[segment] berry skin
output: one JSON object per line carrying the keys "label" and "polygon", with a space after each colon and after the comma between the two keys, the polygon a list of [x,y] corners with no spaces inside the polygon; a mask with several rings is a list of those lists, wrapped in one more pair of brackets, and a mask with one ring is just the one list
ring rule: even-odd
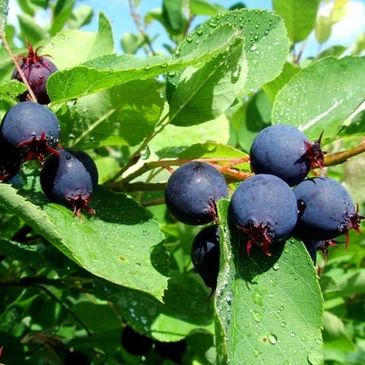
{"label": "berry skin", "polygon": [[195,269],[202,278],[207,287],[210,287],[214,291],[216,287],[219,268],[219,257],[220,253],[219,246],[219,231],[217,225],[213,225],[204,228],[197,234],[193,241],[191,253],[192,262]]}
{"label": "berry skin", "polygon": [[95,213],[93,209],[89,208],[89,204],[93,191],[97,188],[98,174],[96,166],[93,160],[85,152],[69,149],[59,150],[59,155],[51,155],[46,160],[40,175],[40,180],[42,188],[45,194],[51,201],[71,207],[76,215],[80,214],[82,209],[86,210],[91,214]]}
{"label": "berry skin", "polygon": [[138,333],[131,328],[130,326],[126,326],[122,331],[121,336],[121,343],[124,349],[129,353],[136,356],[141,356],[146,354],[152,347],[153,341],[148,337]]}
{"label": "berry skin", "polygon": [[321,136],[317,142],[310,142],[304,134],[296,128],[288,125],[273,125],[262,130],[255,138],[250,150],[251,170],[257,174],[272,174],[281,178],[291,186],[295,185],[302,181],[307,175],[310,169],[314,167],[323,167],[323,153],[320,147]]}
{"label": "berry skin", "polygon": [[59,122],[56,116],[51,110],[44,106],[30,101],[25,101],[17,104],[8,110],[3,119],[0,131],[1,137],[14,147],[17,147],[24,162],[25,161],[36,159],[43,161],[44,157],[50,153],[57,153],[55,150],[59,142],[60,132],[60,127]]}
{"label": "berry skin", "polygon": [[233,194],[229,206],[229,215],[230,223],[245,235],[248,239],[246,249],[249,256],[252,246],[256,245],[261,247],[265,255],[271,256],[269,249],[272,244],[283,240],[289,236],[296,225],[298,216],[296,199],[294,194],[290,187],[282,180],[274,175],[260,174],[251,177],[241,183]]}
{"label": "berry skin", "polygon": [[176,219],[184,223],[192,225],[199,225],[204,224],[216,219],[216,201],[228,195],[228,187],[222,174],[210,164],[202,162],[192,161],[181,166],[175,170],[168,180],[165,192],[165,201],[166,205]]}
{"label": "berry skin", "polygon": [[9,180],[18,173],[20,168],[21,162],[20,156],[17,149],[8,143],[0,137],[0,181],[7,181]]}
{"label": "berry skin", "polygon": [[298,235],[303,239],[319,240],[330,240],[342,234],[346,234],[346,241],[348,245],[348,231],[351,229],[359,230],[359,225],[362,218],[358,214],[357,210],[348,192],[341,184],[334,180],[326,177],[318,177],[305,180],[295,187],[294,192],[297,199],[300,213],[297,228]]}
{"label": "berry skin", "polygon": [[[50,101],[46,88],[46,84],[49,76],[58,70],[56,66],[49,60],[43,56],[38,55],[37,48],[34,52],[32,45],[28,45],[28,55],[22,58],[20,65],[19,65],[25,76],[31,88],[37,99],[40,104],[48,104]],[[23,83],[23,81],[17,69],[15,69],[12,75],[12,79],[15,79]],[[25,92],[19,97],[21,101],[29,100],[29,93]]]}
{"label": "berry skin", "polygon": [[165,359],[167,359],[173,361],[174,363],[181,364],[184,355],[187,348],[187,343],[185,339],[175,342],[161,342],[157,341],[155,344],[155,349],[158,354]]}

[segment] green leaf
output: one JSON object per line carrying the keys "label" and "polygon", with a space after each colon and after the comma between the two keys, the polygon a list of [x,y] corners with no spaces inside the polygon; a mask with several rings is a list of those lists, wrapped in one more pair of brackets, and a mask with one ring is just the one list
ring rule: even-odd
{"label": "green leaf", "polygon": [[203,43],[208,47],[210,42],[217,42],[220,35],[223,40],[224,34],[220,34],[223,30],[227,32],[227,26],[233,27],[237,37],[243,37],[244,41],[244,48],[248,64],[248,71],[247,82],[245,86],[246,91],[254,90],[261,87],[265,83],[270,81],[280,74],[289,50],[289,43],[284,24],[281,18],[270,12],[263,10],[241,9],[219,14],[199,27],[183,41],[177,51],[181,56],[185,56],[195,52],[196,45]]}
{"label": "green leaf", "polygon": [[52,23],[50,31],[51,35],[53,36],[62,30],[64,26],[70,17],[74,6],[76,2],[76,0],[58,0],[56,4],[55,5],[52,19]]}
{"label": "green leaf", "polygon": [[102,92],[80,98],[63,119],[63,127],[62,132],[64,136],[72,136],[69,142],[74,147],[85,149],[98,147],[104,145],[127,145],[134,146],[140,142],[153,131],[154,125],[158,121],[163,105],[163,100],[160,96],[159,85],[155,80],[134,81]]}
{"label": "green leaf", "polygon": [[12,102],[14,98],[21,94],[26,90],[26,86],[22,83],[16,80],[10,80],[0,84],[0,100],[3,100],[8,102]]}
{"label": "green leaf", "polygon": [[190,0],[189,4],[190,8],[190,10],[193,14],[198,15],[214,16],[226,10],[225,8],[217,4],[212,3],[206,0]]}
{"label": "green leaf", "polygon": [[132,55],[112,56],[105,56],[88,62],[81,66],[53,74],[48,81],[47,88],[52,101],[56,102],[60,102],[79,97],[110,88],[135,80],[144,80],[152,78],[164,73],[184,68],[191,65],[201,64],[209,61],[217,55],[225,51],[232,40],[236,37],[230,30],[220,42],[213,37],[214,43],[206,42],[200,46],[196,46],[193,52],[185,57],[181,57],[173,59],[161,56],[157,56],[146,59],[140,59]]}
{"label": "green leaf", "polygon": [[[42,47],[42,53],[52,55],[52,60],[57,66],[59,70],[67,69],[101,56],[112,54],[114,51],[113,37],[110,24],[108,20],[103,13],[100,13],[98,32],[86,32],[78,30],[67,30],[59,33],[51,39],[49,43]],[[62,79],[62,82],[57,85],[60,90],[65,88],[70,80]]]}
{"label": "green leaf", "polygon": [[89,24],[92,19],[93,15],[93,8],[87,5],[82,5],[84,6],[80,6],[77,8],[72,12],[71,17],[68,21],[68,26],[72,29],[77,29],[84,25]]}
{"label": "green leaf", "polygon": [[180,127],[172,125],[169,125],[150,142],[149,147],[159,155],[159,157],[175,157],[180,152],[193,144],[209,141],[213,141],[224,144],[228,143],[229,137],[229,122],[224,114],[220,116],[220,117],[214,120],[197,125],[188,127]]}
{"label": "green leaf", "polygon": [[124,52],[130,54],[135,54],[138,50],[144,43],[144,41],[145,41],[143,36],[139,34],[138,35],[128,32],[127,32],[123,34],[121,41],[121,45]]}
{"label": "green leaf", "polygon": [[273,107],[272,124],[289,124],[297,127],[309,137],[315,139],[324,131],[324,138],[330,138],[335,136],[343,123],[359,106],[365,100],[365,58],[347,57],[342,59],[326,58],[315,62],[295,75],[280,91],[277,96]]}
{"label": "green leaf", "polygon": [[6,24],[8,12],[8,6],[9,0],[0,0],[0,32],[2,32]]}
{"label": "green leaf", "polygon": [[365,111],[363,110],[364,111],[358,113],[354,118],[350,124],[342,127],[339,133],[340,138],[341,137],[360,137],[365,135]]}
{"label": "green leaf", "polygon": [[223,56],[219,56],[201,68],[189,67],[180,74],[178,81],[170,95],[170,123],[180,126],[187,126],[197,124],[214,119],[226,111],[232,104],[239,95],[245,84],[247,76],[247,64],[243,50],[243,41],[237,40],[234,45]]}
{"label": "green leaf", "polygon": [[230,232],[227,221],[228,200],[221,200],[218,205],[222,236],[221,241],[221,265],[215,298],[216,314],[216,339],[218,359],[217,364],[279,364],[318,365],[323,363],[321,330],[322,320],[322,298],[314,266],[303,244],[292,239],[286,242],[284,249],[277,246],[271,248],[272,257],[265,256],[258,247],[254,248],[251,256],[247,256],[243,241],[236,232]]}
{"label": "green leaf", "polygon": [[285,84],[287,84],[292,77],[298,72],[300,71],[300,69],[292,64],[287,62],[284,66],[283,70],[279,76],[269,83],[264,85],[263,88],[265,92],[269,98],[271,102],[274,102],[275,98],[277,94],[282,88]]}
{"label": "green leaf", "polygon": [[43,39],[45,34],[45,30],[37,24],[33,18],[28,15],[24,14],[19,14],[18,17],[21,34],[22,38],[27,42],[32,43],[30,44],[35,44],[39,42]]}
{"label": "green leaf", "polygon": [[346,47],[340,45],[337,45],[330,47],[321,52],[317,57],[318,58],[322,58],[332,56],[338,58],[344,54],[347,49]]}
{"label": "green leaf", "polygon": [[126,289],[112,291],[108,299],[115,303],[118,310],[130,325],[138,331],[161,341],[178,341],[194,332],[213,332],[213,310],[212,301],[206,301],[209,295],[209,291],[204,285],[198,274],[181,274],[168,280],[168,288],[165,292],[163,300],[163,304],[149,295]]}
{"label": "green leaf", "polygon": [[186,24],[186,20],[184,17],[184,0],[163,0],[162,9],[163,10],[162,15],[167,21],[172,30],[176,33],[180,33],[183,31]]}
{"label": "green leaf", "polygon": [[285,23],[290,39],[295,43],[303,40],[307,38],[314,27],[317,13],[320,1],[318,0],[308,0],[304,1],[300,0],[273,0],[273,7],[276,13],[280,14],[284,19]]}
{"label": "green leaf", "polygon": [[6,184],[0,184],[0,203],[4,208],[18,216],[22,219],[41,235],[66,255],[91,273],[117,284],[146,292],[161,300],[168,279],[161,275],[155,268],[158,262],[151,263],[151,255],[155,246],[159,244],[163,238],[158,225],[145,210],[138,206],[135,202],[123,195],[104,191],[100,188],[96,193],[93,199],[92,205],[96,210],[96,216],[92,218],[86,216],[80,217],[74,216],[71,210],[60,205],[47,202],[41,194],[25,192],[18,193],[15,189]]}

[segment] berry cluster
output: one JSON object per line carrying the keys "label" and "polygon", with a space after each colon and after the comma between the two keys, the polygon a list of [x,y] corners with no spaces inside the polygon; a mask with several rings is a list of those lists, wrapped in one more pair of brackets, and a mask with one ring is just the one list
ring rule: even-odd
{"label": "berry cluster", "polygon": [[[309,141],[304,134],[294,127],[283,125],[276,125],[265,128],[254,139],[250,152],[251,169],[255,174],[239,184],[231,197],[228,212],[230,227],[238,232],[244,238],[248,256],[254,246],[260,247],[265,255],[271,256],[270,247],[284,242],[287,238],[292,235],[303,241],[315,262],[316,250],[320,249],[325,252],[336,237],[345,234],[347,244],[349,229],[359,230],[361,217],[348,192],[340,183],[325,176],[310,178],[306,177],[311,169],[317,167],[323,170],[324,154],[320,146],[320,139],[314,142]],[[174,171],[167,183],[165,194],[166,205],[173,215],[181,222],[196,225],[203,224],[213,221],[217,223],[216,200],[228,196],[228,189],[223,176],[216,168],[206,163],[193,161],[185,164]],[[192,263],[208,287],[215,289],[219,264],[219,232],[217,224],[203,228],[196,236],[192,245]]]}
{"label": "berry cluster", "polygon": [[[62,148],[59,143],[60,135],[60,124],[55,114],[46,106],[27,100],[20,102],[9,109],[3,118],[0,128],[0,181],[8,181],[18,173],[22,163],[32,160],[38,160],[42,166],[40,178],[42,188],[46,196],[52,201],[71,207],[77,216],[84,209],[93,214],[94,210],[89,207],[89,202],[98,182],[98,172],[95,164],[89,155],[82,151]],[[50,102],[46,91],[46,82],[49,75],[58,69],[51,62],[40,56],[29,45],[29,55],[22,60],[21,68],[27,80],[32,87],[39,101]],[[18,73],[14,71],[13,77],[18,78]],[[20,100],[26,99],[25,95],[21,95]]]}

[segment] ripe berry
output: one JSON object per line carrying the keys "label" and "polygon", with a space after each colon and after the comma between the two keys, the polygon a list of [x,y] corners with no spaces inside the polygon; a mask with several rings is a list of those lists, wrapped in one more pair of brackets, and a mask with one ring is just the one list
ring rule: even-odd
{"label": "ripe berry", "polygon": [[205,284],[213,290],[216,288],[219,269],[219,231],[217,225],[213,225],[204,228],[197,234],[193,241],[191,252],[192,263],[195,269],[202,278]]}
{"label": "ripe berry", "polygon": [[[58,70],[56,66],[49,60],[43,56],[38,55],[38,48],[34,52],[32,45],[28,45],[28,55],[22,58],[20,65],[19,65],[25,76],[32,90],[36,97],[38,102],[42,104],[48,104],[50,101],[46,88],[47,80],[50,75]],[[21,82],[23,81],[17,69],[15,69],[12,75],[12,79],[16,79]],[[25,91],[20,97],[21,101],[29,100],[29,93]]]}
{"label": "ripe berry", "polygon": [[98,180],[98,174],[96,166],[93,160],[85,152],[68,149],[60,150],[58,155],[51,155],[46,160],[40,175],[40,180],[42,188],[46,196],[52,201],[71,207],[76,215],[80,214],[82,209],[86,209],[91,214],[95,214],[94,210],[89,207],[89,203],[93,192],[96,189]]}
{"label": "ripe berry", "polygon": [[323,167],[323,153],[320,147],[320,139],[313,143],[309,141],[303,133],[294,127],[286,125],[273,125],[262,130],[255,138],[251,147],[250,153],[251,167],[256,174],[272,174],[281,178],[291,186],[296,185],[306,177],[310,169],[314,167]]}
{"label": "ripe berry", "polygon": [[148,337],[144,335],[140,334],[133,330],[130,326],[126,326],[122,331],[121,336],[121,343],[124,349],[128,352],[133,355],[140,356],[144,355],[152,348],[153,340]]}
{"label": "ripe berry", "polygon": [[193,161],[181,166],[171,175],[167,183],[165,194],[165,199],[166,205],[173,215],[180,221],[187,224],[198,225],[208,223],[216,218],[216,201],[228,195],[228,190],[227,185],[223,176],[220,172],[208,163]]}
{"label": "ripe berry", "polygon": [[24,161],[35,159],[43,160],[44,156],[50,153],[56,153],[55,149],[58,145],[60,133],[60,126],[57,117],[51,110],[44,106],[30,101],[25,101],[17,104],[8,110],[3,119],[0,131],[1,137],[14,147],[17,147],[21,156]]}
{"label": "ripe berry", "polygon": [[348,244],[348,231],[351,229],[359,230],[359,225],[362,218],[358,214],[358,212],[348,192],[341,184],[334,180],[326,177],[318,177],[305,180],[295,187],[294,192],[297,199],[300,212],[297,228],[298,235],[303,239],[322,240],[330,240],[344,233]]}
{"label": "ripe berry", "polygon": [[17,149],[8,143],[2,138],[0,136],[0,181],[7,181],[17,174],[20,168],[21,162],[20,156]]}
{"label": "ripe berry", "polygon": [[185,339],[175,342],[161,342],[157,341],[155,344],[155,349],[158,354],[165,359],[171,360],[172,361],[178,364],[180,364],[182,360],[185,353],[187,347],[187,343]]}
{"label": "ripe berry", "polygon": [[269,251],[270,245],[276,242],[283,240],[289,236],[296,224],[298,215],[296,198],[290,187],[282,180],[274,175],[260,174],[251,177],[241,183],[232,196],[229,207],[229,215],[230,223],[244,233],[248,240],[246,250],[249,255],[253,245],[261,246],[264,253],[269,256],[271,255]]}

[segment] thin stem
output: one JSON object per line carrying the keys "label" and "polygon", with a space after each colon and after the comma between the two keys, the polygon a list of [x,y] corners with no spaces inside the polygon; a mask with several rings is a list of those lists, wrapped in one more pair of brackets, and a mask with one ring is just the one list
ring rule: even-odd
{"label": "thin stem", "polygon": [[0,31],[0,38],[2,41],[5,49],[9,55],[13,62],[23,82],[26,86],[28,90],[30,96],[32,100],[33,101],[37,103],[37,99],[33,91],[28,82],[23,71],[19,65],[17,60],[10,47],[6,39],[5,35],[3,31]]}
{"label": "thin stem", "polygon": [[305,49],[307,42],[305,41],[304,40],[301,44],[301,46],[297,56],[296,55],[295,62],[293,62],[297,65],[299,65],[300,61]]}
{"label": "thin stem", "polygon": [[88,336],[92,336],[92,333],[78,316],[74,313],[70,307],[63,302],[47,288],[45,286],[38,284],[33,284],[32,286],[39,288],[52,298],[53,300],[59,304],[74,318],[76,322],[78,322],[81,327],[85,330]]}
{"label": "thin stem", "polygon": [[355,147],[347,150],[330,154],[325,156],[324,162],[324,166],[331,166],[340,164],[344,162],[350,158],[358,155],[365,152],[365,141],[364,141]]}
{"label": "thin stem", "polygon": [[146,34],[143,23],[142,25],[141,17],[136,8],[134,4],[133,0],[128,0],[131,15],[138,30],[141,35],[145,41],[146,44],[150,52],[150,57],[152,54],[152,56],[156,55],[151,41],[148,35]]}

